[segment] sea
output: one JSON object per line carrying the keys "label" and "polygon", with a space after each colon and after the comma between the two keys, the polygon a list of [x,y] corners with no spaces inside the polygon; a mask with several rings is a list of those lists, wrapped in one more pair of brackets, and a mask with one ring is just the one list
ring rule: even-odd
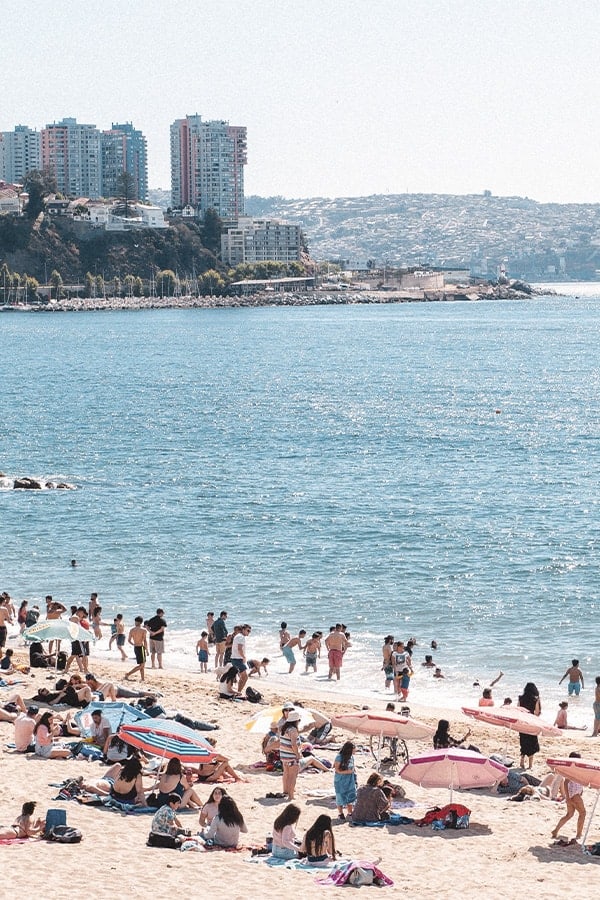
{"label": "sea", "polygon": [[[579,658],[587,689],[569,707],[570,721],[591,726],[594,679],[600,672],[599,632],[600,284],[558,286],[570,294],[509,301],[38,314],[0,313],[0,468],[6,477],[0,495],[0,589],[34,604],[50,593],[68,606],[98,592],[106,623],[122,611],[128,624],[163,607],[168,624],[165,665],[197,671],[195,647],[208,611],[227,610],[229,624],[250,622],[249,656],[271,658],[269,677],[299,696],[304,687],[369,703],[385,699],[380,647],[386,634],[417,640],[410,697],[415,703],[457,707],[475,704],[482,688],[503,671],[494,696],[516,698],[527,680],[537,683],[549,718],[567,691],[558,682],[573,658]],[[291,677],[279,650],[278,631],[283,619],[291,632],[323,630],[341,621],[352,635],[339,684],[328,682],[325,655],[316,674],[304,675],[302,659]],[[75,490],[12,491],[10,478],[25,475],[70,482]],[[446,677],[436,680],[420,664],[429,652]],[[118,658],[103,639],[93,651],[98,658]]]}

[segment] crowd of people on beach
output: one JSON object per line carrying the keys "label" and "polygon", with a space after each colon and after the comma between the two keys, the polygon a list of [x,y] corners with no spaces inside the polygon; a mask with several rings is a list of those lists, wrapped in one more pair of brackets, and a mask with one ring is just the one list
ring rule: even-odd
{"label": "crowd of people on beach", "polygon": [[[163,669],[167,622],[162,607],[149,617],[137,616],[129,630],[121,613],[110,624],[104,621],[96,592],[91,594],[89,605],[66,606],[47,595],[45,617],[49,621],[65,618],[91,636],[88,642],[79,632],[66,653],[55,638],[45,652],[40,641],[29,642],[29,664],[15,658],[14,650],[6,647],[8,628],[16,623],[21,634],[41,619],[38,605],[22,601],[17,610],[8,594],[0,596],[0,678],[39,668],[53,668],[58,677],[53,691],[43,686],[27,701],[20,692],[13,693],[0,705],[0,721],[13,723],[15,751],[44,759],[93,758],[109,766],[98,779],[79,779],[77,789],[85,801],[100,797],[125,805],[155,809],[151,831],[160,846],[180,845],[184,838],[222,846],[235,846],[247,829],[243,816],[224,785],[244,780],[226,756],[215,751],[210,762],[186,769],[176,757],[155,771],[150,759],[130,745],[113,728],[101,709],[93,708],[89,732],[82,743],[76,713],[90,704],[128,699],[158,707],[157,716],[164,716],[159,693],[99,678],[89,671],[90,643],[104,638],[102,628],[110,627],[109,647],[116,646],[123,662],[128,661],[127,650],[132,649],[136,664],[122,676],[125,683],[138,674],[143,683],[148,657],[152,668]],[[399,788],[385,781],[378,771],[371,773],[359,787],[352,741],[343,742],[332,763],[317,748],[326,744],[332,727],[327,719],[314,725],[309,741],[303,738],[301,701],[283,703],[280,718],[272,722],[261,744],[267,771],[281,771],[282,791],[277,796],[289,803],[273,824],[272,854],[281,858],[304,857],[316,864],[336,857],[331,816],[319,816],[300,841],[295,831],[301,812],[295,801],[298,774],[307,769],[332,772],[338,822],[385,822],[392,814],[392,800]],[[227,610],[216,616],[210,611],[196,648],[201,673],[208,672],[212,653],[219,697],[230,701],[245,697],[249,677],[268,675],[269,657],[253,658],[246,647],[253,627],[242,623],[229,630]],[[315,671],[322,654],[327,654],[327,680],[340,680],[345,654],[353,647],[347,627],[341,623],[330,626],[328,634],[301,628],[293,635],[283,620],[278,635],[279,650],[292,674],[302,653],[305,672]],[[564,797],[567,809],[552,833],[555,838],[570,818],[577,818],[576,842],[580,840],[586,815],[580,787],[571,781],[536,780],[529,774],[540,749],[538,736],[520,732],[519,781],[506,779],[515,799]],[[392,690],[395,701],[407,702],[415,667],[416,639],[398,640],[387,634],[382,645],[382,668],[386,690]],[[517,707],[539,717],[542,711],[539,691],[534,682],[527,682],[516,704],[507,696],[498,709]],[[29,837],[40,834],[40,820],[32,820],[35,804],[29,801],[5,833]],[[435,749],[465,746],[471,732],[455,738],[448,720],[440,719],[432,742]],[[584,675],[575,657],[558,683],[567,682],[567,696],[577,698],[584,688]],[[192,836],[182,829],[176,813],[182,809],[198,809],[200,832]],[[489,709],[496,706],[492,690],[504,675],[503,671],[482,690],[478,708]],[[432,640],[421,666],[437,678],[444,676],[432,657],[439,645]],[[600,735],[600,675],[595,680],[593,737]],[[560,729],[584,730],[568,724],[566,700],[560,702],[554,725]],[[199,792],[202,784],[214,785],[205,803]]]}

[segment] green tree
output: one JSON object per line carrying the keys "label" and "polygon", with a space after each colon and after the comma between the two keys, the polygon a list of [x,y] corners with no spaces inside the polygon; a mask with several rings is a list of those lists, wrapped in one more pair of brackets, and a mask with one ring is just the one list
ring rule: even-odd
{"label": "green tree", "polygon": [[105,281],[103,275],[97,275],[95,278],[96,292],[96,296],[101,297],[105,297]]}
{"label": "green tree", "polygon": [[135,279],[133,289],[133,295],[136,297],[141,297],[144,295],[143,282],[140,276],[137,276]]}
{"label": "green tree", "polygon": [[223,228],[223,224],[222,220],[214,208],[211,208],[205,211],[201,228],[201,236],[204,247],[216,255],[221,251],[221,235]]}
{"label": "green tree", "polygon": [[130,206],[131,202],[137,200],[137,188],[135,180],[132,174],[125,169],[117,178],[117,184],[118,198],[121,202],[123,206],[122,214],[128,219],[130,212]]}
{"label": "green tree", "polygon": [[28,302],[34,302],[40,299],[37,292],[39,287],[39,282],[33,276],[23,275],[22,281],[24,297]]}
{"label": "green tree", "polygon": [[198,278],[198,287],[200,295],[220,295],[224,292],[226,285],[225,279],[214,269],[209,269]]}
{"label": "green tree", "polygon": [[121,281],[118,275],[115,275],[112,280],[112,293],[114,297],[120,296],[121,292]]}
{"label": "green tree", "polygon": [[52,297],[58,300],[61,299],[64,293],[63,290],[63,280],[61,274],[56,269],[52,271],[50,277],[51,293],[51,297]]}
{"label": "green tree", "polygon": [[88,271],[84,278],[84,298],[90,298],[95,296],[95,279],[93,275]]}
{"label": "green tree", "polygon": [[132,297],[134,289],[135,281],[136,280],[134,276],[128,273],[123,280],[123,286],[126,297]]}
{"label": "green tree", "polygon": [[8,297],[10,296],[10,292],[12,281],[12,274],[8,268],[7,264],[5,262],[0,268],[0,294],[3,306],[9,302]]}
{"label": "green tree", "polygon": [[160,297],[173,296],[175,293],[178,280],[175,274],[172,270],[167,269],[159,272],[156,281],[156,286],[157,292]]}
{"label": "green tree", "polygon": [[44,209],[46,196],[56,192],[56,181],[53,174],[47,170],[31,170],[25,177],[23,181],[23,189],[28,195],[28,201],[25,211],[25,215],[31,220],[35,220]]}

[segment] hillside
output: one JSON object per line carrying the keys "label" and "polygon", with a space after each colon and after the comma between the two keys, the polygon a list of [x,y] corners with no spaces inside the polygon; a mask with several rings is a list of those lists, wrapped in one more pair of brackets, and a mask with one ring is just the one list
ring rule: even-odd
{"label": "hillside", "polygon": [[301,225],[306,235],[311,254],[315,259],[344,260],[360,263],[373,260],[376,265],[433,265],[470,266],[472,274],[496,277],[502,266],[510,277],[530,280],[594,279],[600,269],[600,204],[543,204],[527,198],[494,196],[486,192],[481,195],[448,195],[430,194],[376,195],[365,197],[290,199],[280,197],[246,197],[247,215],[281,218]]}
{"label": "hillside", "polygon": [[33,224],[26,219],[2,216],[0,220],[0,265],[6,263],[10,271],[32,276],[41,283],[46,283],[52,269],[58,270],[64,282],[80,283],[87,272],[102,276],[107,280],[129,274],[148,278],[156,274],[157,269],[169,269],[182,275],[201,274],[216,265],[215,256],[203,246],[200,226],[179,222],[168,230],[150,229],[132,232],[108,232],[90,227],[68,218],[45,219],[40,223]]}

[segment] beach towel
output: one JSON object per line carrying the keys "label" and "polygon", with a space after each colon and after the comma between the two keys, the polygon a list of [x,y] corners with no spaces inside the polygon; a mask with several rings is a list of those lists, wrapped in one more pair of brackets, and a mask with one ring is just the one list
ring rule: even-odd
{"label": "beach towel", "polygon": [[266,864],[270,867],[292,869],[309,873],[315,874],[333,871],[335,865],[339,865],[339,863],[331,863],[325,866],[322,865],[318,866],[309,864],[303,859],[295,859],[287,860],[276,858],[270,855],[266,856],[256,855],[245,859],[246,862]]}
{"label": "beach towel", "polygon": [[[319,878],[315,879],[317,883],[327,885],[342,886],[348,884],[353,884],[357,885],[369,883],[380,887],[387,886],[393,886],[394,882],[380,870],[377,866],[370,862],[359,860],[351,860],[342,864],[337,864],[335,869],[325,878]],[[370,876],[365,875],[372,872],[372,880],[366,881]]]}
{"label": "beach towel", "polygon": [[108,797],[103,800],[103,804],[106,808],[115,810],[129,814],[153,814],[157,811],[153,808],[145,807],[134,804],[124,803],[116,800],[111,797]]}
{"label": "beach towel", "polygon": [[352,827],[384,827],[388,825],[395,826],[412,824],[414,823],[414,819],[398,815],[391,815],[388,820],[381,821],[357,822],[350,820],[349,825]]}
{"label": "beach towel", "polygon": [[17,844],[25,843],[34,840],[39,840],[39,838],[20,838],[16,837],[14,838],[8,838],[0,839],[0,845],[4,845]]}

